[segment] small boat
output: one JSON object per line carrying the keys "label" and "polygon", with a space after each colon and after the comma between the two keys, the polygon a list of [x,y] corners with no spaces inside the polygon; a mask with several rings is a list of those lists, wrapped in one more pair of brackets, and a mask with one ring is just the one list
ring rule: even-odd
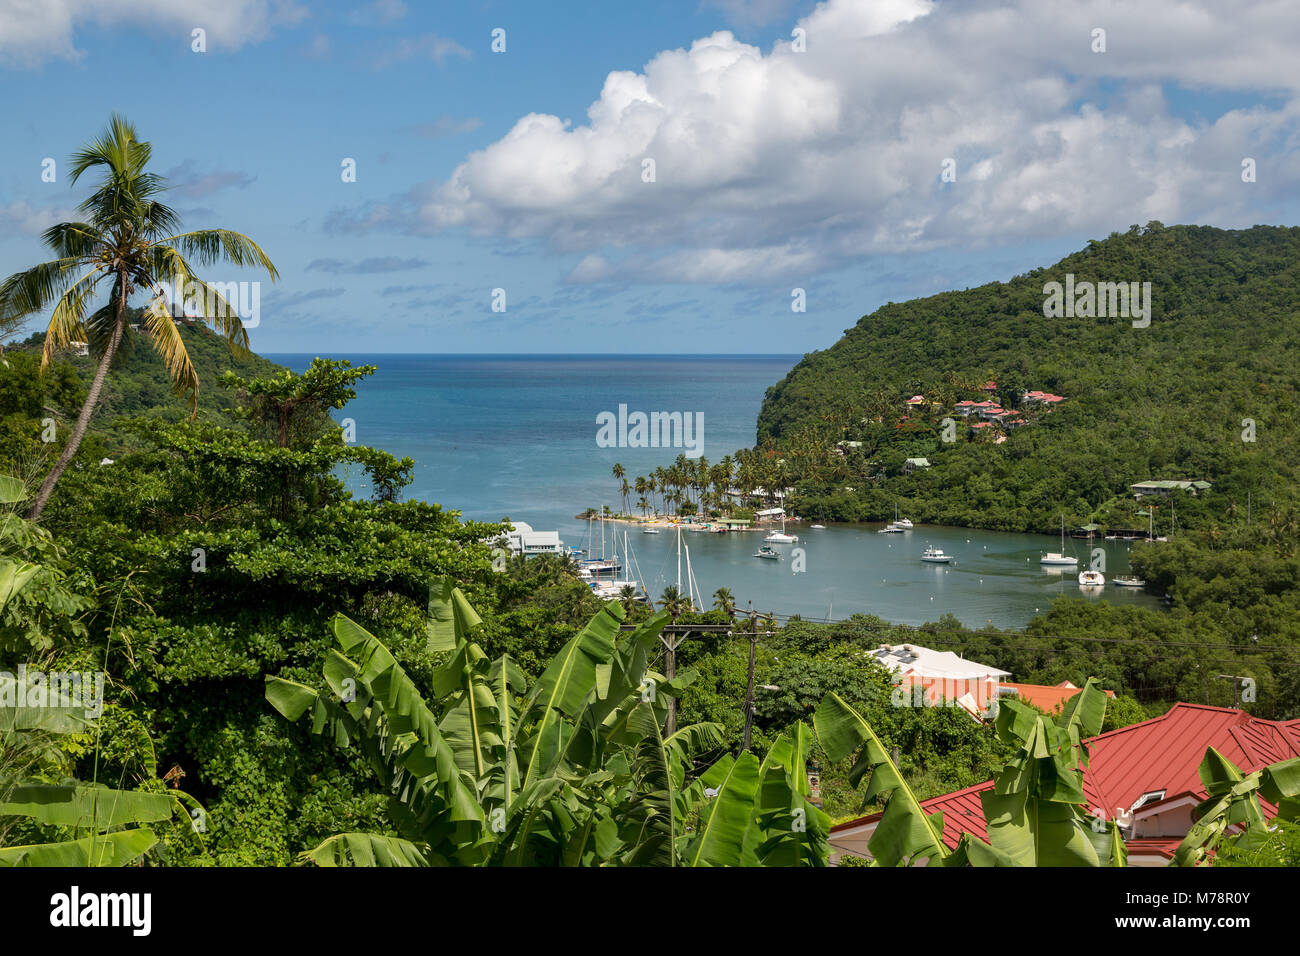
{"label": "small boat", "polygon": [[1085,570],[1078,575],[1078,582],[1081,587],[1099,587],[1104,586],[1105,582],[1104,576],[1101,572],[1090,570]]}
{"label": "small boat", "polygon": [[1064,555],[1064,538],[1065,534],[1064,525],[1064,516],[1062,513],[1061,524],[1061,552],[1049,553],[1044,554],[1040,560],[1040,566],[1077,566],[1078,560],[1075,556]]}
{"label": "small boat", "polygon": [[820,530],[824,530],[825,526],[821,524],[814,524],[810,526],[811,529]]}
{"label": "small boat", "polygon": [[940,549],[928,547],[922,552],[921,561],[929,563],[948,563],[953,560],[953,556],[947,555]]}
{"label": "small boat", "polygon": [[900,531],[905,531],[910,530],[914,527],[911,520],[904,518],[900,518],[897,503],[895,509],[895,519],[892,523],[893,527]]}
{"label": "small boat", "polygon": [[782,555],[774,549],[767,546],[762,546],[752,557],[767,559],[778,560],[782,560]]}
{"label": "small boat", "polygon": [[878,530],[878,533],[904,533],[906,529],[897,524],[898,523],[891,522],[883,528]]}
{"label": "small boat", "polygon": [[1145,581],[1134,576],[1120,576],[1112,579],[1111,583],[1117,586],[1126,587],[1145,587],[1146,583]]}
{"label": "small boat", "polygon": [[656,527],[645,527],[641,530],[643,534],[660,534],[660,529]]}

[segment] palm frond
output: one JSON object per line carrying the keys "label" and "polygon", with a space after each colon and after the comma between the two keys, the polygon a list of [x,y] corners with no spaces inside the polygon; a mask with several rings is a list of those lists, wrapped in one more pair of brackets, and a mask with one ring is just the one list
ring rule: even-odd
{"label": "palm frond", "polygon": [[260,267],[266,270],[273,280],[278,279],[278,272],[265,252],[250,238],[240,233],[223,229],[211,229],[188,232],[159,240],[160,244],[168,244],[177,248],[185,255],[192,258],[200,265],[207,266],[224,260],[241,267]]}
{"label": "palm frond", "polygon": [[98,268],[84,275],[62,295],[54,310],[46,332],[41,367],[46,368],[56,352],[69,348],[72,341],[87,341],[89,337],[85,323],[85,310],[87,301],[93,293],[95,285],[102,276]]}
{"label": "palm frond", "polygon": [[191,361],[179,331],[171,315],[169,304],[163,296],[158,296],[150,301],[143,314],[143,323],[148,333],[151,344],[163,360],[177,394],[189,397],[193,417],[197,415],[197,395],[199,384],[197,373]]}
{"label": "palm frond", "polygon": [[185,295],[192,290],[196,295],[187,301],[187,309],[191,304],[196,312],[188,317],[203,319],[224,336],[237,356],[245,357],[251,353],[248,336],[237,310],[214,285],[197,277],[191,265],[181,253],[168,245],[154,244],[149,251],[153,274],[169,282],[174,295]]}
{"label": "palm frond", "polygon": [[106,247],[103,234],[93,226],[82,222],[63,222],[50,227],[41,236],[42,242],[62,259],[85,260]]}
{"label": "palm frond", "polygon": [[88,264],[83,257],[69,257],[42,263],[8,277],[0,286],[0,322],[7,323],[45,309],[53,301],[61,297],[73,285],[78,282],[77,271]]}

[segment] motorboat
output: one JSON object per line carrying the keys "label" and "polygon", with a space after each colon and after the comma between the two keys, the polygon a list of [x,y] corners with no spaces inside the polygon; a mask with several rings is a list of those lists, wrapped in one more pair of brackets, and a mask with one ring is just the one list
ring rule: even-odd
{"label": "motorboat", "polygon": [[778,551],[768,546],[762,546],[752,557],[773,560],[782,560],[782,555]]}
{"label": "motorboat", "polygon": [[953,556],[945,554],[942,549],[928,547],[922,552],[921,561],[929,563],[948,563],[953,560]]}
{"label": "motorboat", "polygon": [[824,530],[825,526],[821,524],[814,524],[809,527],[815,530]]}
{"label": "motorboat", "polygon": [[1126,587],[1134,587],[1138,588],[1145,587],[1146,583],[1145,581],[1134,576],[1119,576],[1112,579],[1111,583],[1117,586]]}

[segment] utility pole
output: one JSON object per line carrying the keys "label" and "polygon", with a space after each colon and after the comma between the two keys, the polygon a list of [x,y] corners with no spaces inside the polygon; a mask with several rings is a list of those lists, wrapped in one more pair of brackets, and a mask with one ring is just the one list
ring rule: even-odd
{"label": "utility pole", "polygon": [[754,690],[756,655],[756,648],[758,639],[757,624],[757,615],[750,609],[750,622],[751,626],[747,684],[745,704],[745,724],[744,728],[742,752],[749,751],[751,742],[751,735],[754,712]]}

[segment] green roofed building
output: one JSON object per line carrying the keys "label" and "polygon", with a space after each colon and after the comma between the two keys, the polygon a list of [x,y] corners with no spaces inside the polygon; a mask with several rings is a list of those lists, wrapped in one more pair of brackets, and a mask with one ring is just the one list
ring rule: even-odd
{"label": "green roofed building", "polygon": [[1208,490],[1212,485],[1210,481],[1196,480],[1152,480],[1134,484],[1129,487],[1136,497],[1140,498],[1144,495],[1156,495],[1167,496],[1177,490],[1187,491],[1194,495],[1203,490]]}

